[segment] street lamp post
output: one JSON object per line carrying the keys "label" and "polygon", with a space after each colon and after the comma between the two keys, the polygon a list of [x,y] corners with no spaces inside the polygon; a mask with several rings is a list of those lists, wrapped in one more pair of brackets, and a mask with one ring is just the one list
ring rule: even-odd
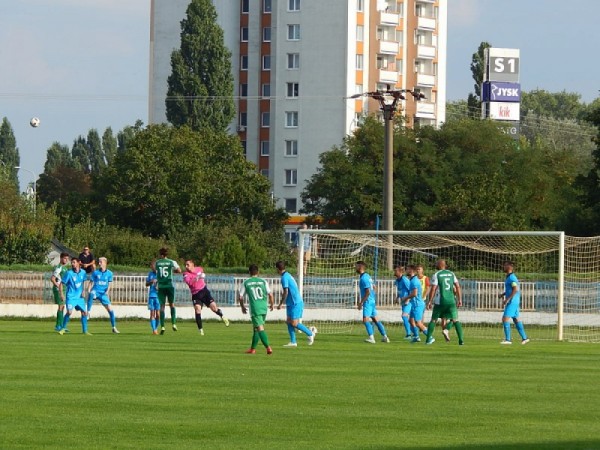
{"label": "street lamp post", "polygon": [[36,214],[37,192],[37,182],[36,178],[37,178],[36,174],[32,171],[28,169],[24,168],[20,166],[15,166],[14,168],[18,170],[23,170],[31,174],[33,178],[33,207],[34,217]]}
{"label": "street lamp post", "polygon": [[[384,155],[384,175],[383,198],[383,229],[386,231],[393,231],[394,227],[393,218],[393,139],[394,125],[393,121],[401,100],[405,100],[404,93],[409,93],[417,101],[425,99],[425,96],[420,92],[403,89],[399,90],[392,90],[388,84],[386,91],[380,91],[368,92],[351,96],[350,98],[357,98],[365,95],[378,101],[383,114],[385,130]],[[388,269],[393,270],[393,237],[390,233],[388,237],[388,250],[386,253],[386,265]]]}

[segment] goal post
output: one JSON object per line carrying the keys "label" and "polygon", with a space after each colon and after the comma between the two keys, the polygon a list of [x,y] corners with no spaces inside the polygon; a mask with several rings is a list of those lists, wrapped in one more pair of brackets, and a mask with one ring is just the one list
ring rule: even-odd
{"label": "goal post", "polygon": [[[305,304],[305,321],[321,326],[321,333],[348,333],[360,324],[362,317],[357,308],[358,292],[358,278],[355,272],[355,262],[364,260],[372,276],[377,271],[376,285],[377,307],[381,318],[393,328],[401,322],[401,311],[395,300],[394,276],[387,263],[387,255],[392,251],[394,264],[422,264],[427,277],[434,273],[436,260],[442,258],[446,260],[450,269],[456,273],[463,291],[463,306],[459,311],[459,318],[470,336],[502,339],[502,304],[498,297],[504,286],[503,262],[509,260],[515,262],[515,272],[520,281],[522,294],[521,317],[531,338],[538,339],[585,341],[600,342],[600,238],[576,238],[565,236],[563,232],[519,232],[513,231],[491,232],[427,231],[363,231],[307,229],[299,231],[300,242],[307,234],[311,240],[311,255],[305,276],[302,271],[304,251],[301,245],[298,257],[298,273],[299,285]],[[429,322],[430,312],[426,312],[425,322]]]}

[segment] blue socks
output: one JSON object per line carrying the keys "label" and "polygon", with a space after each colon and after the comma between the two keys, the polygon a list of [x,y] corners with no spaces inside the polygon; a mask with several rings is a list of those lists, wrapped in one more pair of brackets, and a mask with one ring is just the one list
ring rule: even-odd
{"label": "blue socks", "polygon": [[288,323],[287,325],[288,329],[288,332],[290,336],[290,342],[292,343],[296,343],[296,334],[295,329],[292,325]]}
{"label": "blue socks", "polygon": [[70,320],[70,314],[68,313],[64,315],[62,327],[63,329],[66,328]]}
{"label": "blue socks", "polygon": [[301,323],[299,323],[296,328],[304,333],[308,336],[312,336],[313,333],[304,325]]}
{"label": "blue socks", "polygon": [[368,322],[364,322],[364,323],[368,336],[372,336],[374,331],[372,324],[370,321],[366,321]]}
{"label": "blue socks", "polygon": [[112,327],[114,328],[116,325],[116,321],[114,311],[111,310],[109,313],[110,320],[111,324],[111,328]]}
{"label": "blue socks", "polygon": [[386,332],[384,327],[382,323],[378,321],[377,323],[376,321],[376,325],[379,331],[382,336],[386,336]]}
{"label": "blue socks", "polygon": [[515,323],[515,326],[518,332],[523,340],[527,339],[527,336],[524,329],[523,323],[519,321]]}
{"label": "blue socks", "polygon": [[157,320],[155,319],[151,319],[150,322],[150,326],[151,324],[152,331],[156,331],[157,329]]}
{"label": "blue socks", "polygon": [[82,331],[83,333],[87,333],[88,329],[88,320],[87,315],[83,316],[83,314],[81,318],[82,327]]}
{"label": "blue socks", "polygon": [[409,320],[409,317],[403,315],[402,318],[403,323],[405,330],[406,336],[412,335],[411,334],[411,328]]}
{"label": "blue socks", "polygon": [[510,341],[511,339],[511,335],[510,322],[503,322],[503,326],[505,338],[506,341]]}

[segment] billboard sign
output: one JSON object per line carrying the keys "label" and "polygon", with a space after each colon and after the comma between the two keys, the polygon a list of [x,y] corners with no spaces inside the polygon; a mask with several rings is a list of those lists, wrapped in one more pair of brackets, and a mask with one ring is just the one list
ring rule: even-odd
{"label": "billboard sign", "polygon": [[521,88],[519,83],[497,82],[492,82],[488,81],[483,83],[482,88],[482,101],[487,102],[519,102],[521,97]]}
{"label": "billboard sign", "polygon": [[510,49],[494,48],[490,47],[485,50],[486,69],[484,75],[484,81],[498,81],[511,82],[515,83],[519,82],[520,64],[520,49]]}
{"label": "billboard sign", "polygon": [[519,121],[520,117],[520,103],[494,102],[489,102],[489,113],[488,117],[495,120],[504,121]]}

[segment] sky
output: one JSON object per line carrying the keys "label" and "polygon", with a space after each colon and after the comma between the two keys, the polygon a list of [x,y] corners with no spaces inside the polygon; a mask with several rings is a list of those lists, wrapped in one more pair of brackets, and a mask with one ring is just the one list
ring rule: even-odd
{"label": "sky", "polygon": [[[76,138],[95,127],[101,135],[109,125],[115,133],[140,119],[147,124],[148,108],[150,0],[0,0],[0,118],[7,117],[14,130],[23,168],[19,174],[22,189],[42,172],[48,147],[55,141],[71,147]],[[485,40],[495,47],[520,49],[520,76],[523,90],[543,89],[553,92],[565,91],[580,93],[584,102],[592,102],[600,93],[600,60],[596,54],[600,33],[597,20],[600,15],[600,2],[590,0],[448,0],[448,37],[447,88],[448,100],[465,99],[473,89],[470,62],[480,43]],[[39,128],[30,128],[29,119],[38,116],[42,123]]]}

